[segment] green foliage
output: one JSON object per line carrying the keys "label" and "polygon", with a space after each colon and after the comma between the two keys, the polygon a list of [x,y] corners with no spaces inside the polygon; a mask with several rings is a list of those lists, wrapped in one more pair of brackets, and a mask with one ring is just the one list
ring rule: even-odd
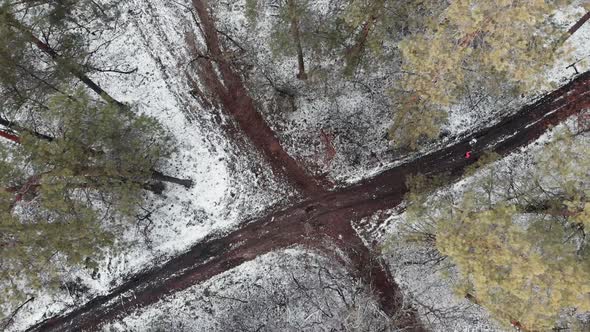
{"label": "green foliage", "polygon": [[[408,191],[404,199],[409,203],[406,209],[406,222],[402,225],[400,230],[404,237],[396,240],[401,240],[402,242],[423,244],[426,243],[434,244],[436,229],[436,222],[440,215],[451,212],[448,207],[452,206],[452,197],[448,195],[437,193],[436,189],[448,182],[448,177],[444,175],[433,177],[427,177],[421,174],[408,177],[406,184]],[[431,199],[430,195],[435,195],[438,199]]]}
{"label": "green foliage", "polygon": [[401,230],[403,240],[436,247],[440,254],[448,257],[459,268],[460,277],[456,291],[463,297],[468,295],[491,312],[503,324],[516,321],[529,330],[547,330],[553,327],[564,309],[574,309],[580,312],[590,311],[590,246],[583,232],[590,226],[590,173],[590,149],[588,144],[578,144],[568,131],[557,134],[554,141],[546,146],[534,159],[535,168],[517,172],[516,164],[509,170],[490,163],[498,158],[492,154],[487,158],[465,186],[463,193],[459,195],[448,192],[432,194],[432,188],[441,185],[439,180],[431,182],[421,175],[412,179],[408,186],[410,191],[406,198],[410,201],[406,214],[407,219]]}
{"label": "green foliage", "polygon": [[49,66],[48,68],[42,68],[38,65],[39,59],[37,54],[34,54],[28,46],[29,41],[27,37],[11,26],[12,15],[7,12],[7,5],[0,6],[0,97],[0,106],[3,113],[16,113],[24,104],[31,104],[30,100],[43,100],[45,95],[52,90],[51,85],[64,79],[63,72]]}
{"label": "green foliage", "polygon": [[246,0],[245,9],[245,15],[247,20],[251,27],[255,27],[257,23],[259,6],[258,0]]}
{"label": "green foliage", "polygon": [[501,156],[498,154],[494,152],[486,152],[473,164],[468,166],[464,172],[465,176],[470,176],[474,174],[479,170],[499,160],[500,160]]}
{"label": "green foliage", "polygon": [[441,10],[442,1],[431,1],[426,3],[422,1],[408,1],[402,2],[398,1],[370,0],[346,0],[342,11],[336,20],[341,23],[332,27],[340,32],[340,42],[347,45],[344,56],[346,62],[344,70],[345,74],[352,75],[360,65],[368,65],[367,61],[362,61],[363,57],[382,63],[386,58],[397,56],[385,51],[387,47],[395,44],[401,36],[416,31],[423,22],[424,17],[437,15]]}
{"label": "green foliage", "polygon": [[123,113],[115,106],[93,102],[82,91],[69,96],[54,96],[44,117],[54,139],[50,141],[27,135],[23,136],[21,144],[2,151],[0,163],[0,182],[3,189],[0,195],[0,286],[7,295],[0,306],[23,297],[26,289],[53,288],[62,266],[78,265],[98,260],[103,249],[112,244],[120,222],[134,220],[138,207],[144,200],[143,188],[150,185],[152,171],[161,159],[169,156],[173,145],[167,133],[153,118]]}
{"label": "green foliage", "polygon": [[[33,117],[35,111],[44,111],[44,106],[49,96],[63,90],[63,86],[68,86],[72,79],[70,70],[74,69],[80,73],[85,73],[88,69],[78,63],[88,63],[88,40],[95,38],[94,34],[109,28],[110,20],[118,15],[114,2],[106,1],[100,3],[90,0],[82,0],[54,1],[50,0],[28,1],[0,0],[0,109],[5,117],[13,117],[17,113],[28,112],[27,117]],[[31,33],[36,36],[48,36],[47,41],[50,47],[60,55],[59,63],[47,63],[48,56],[32,46]]]}
{"label": "green foliage", "polygon": [[[464,98],[471,88],[482,87],[491,95],[519,94],[547,85],[542,75],[545,70],[561,53],[554,51],[563,31],[552,22],[552,14],[572,1],[459,0],[451,2],[441,14],[427,18],[425,28],[418,32],[409,35],[398,44],[403,60],[402,69],[406,75],[400,80],[396,92],[401,100],[395,121],[396,142],[416,148],[416,144],[407,144],[418,137],[436,137],[437,127],[442,123],[439,113]],[[420,122],[430,122],[426,127],[404,126],[408,118],[418,118]],[[409,104],[402,101],[409,96],[418,102]],[[428,108],[430,112],[422,110],[422,106]],[[416,110],[415,104],[420,105],[420,110]],[[427,120],[430,114],[435,120]],[[399,140],[398,136],[409,136]]]}
{"label": "green foliage", "polygon": [[395,141],[399,145],[414,150],[418,148],[421,142],[434,139],[439,136],[440,126],[446,119],[446,113],[431,107],[422,100],[410,97],[400,97],[405,99],[399,103],[402,105],[394,114],[394,118],[393,125],[389,128],[388,133],[390,139]]}
{"label": "green foliage", "polygon": [[309,4],[307,0],[292,0],[293,6],[290,6],[287,0],[282,2],[279,8],[278,15],[273,25],[271,37],[272,41],[271,46],[271,50],[275,56],[291,56],[296,55],[296,46],[292,31],[292,21],[295,20],[299,23],[299,33],[301,42],[304,49],[313,49],[317,48],[318,37],[313,32],[313,23],[314,13],[309,10]]}
{"label": "green foliage", "polygon": [[[567,224],[549,225],[547,221],[540,218],[528,218],[526,227],[518,223],[517,206],[502,204],[498,204],[491,209],[475,212],[456,213],[454,220],[442,220],[438,223],[436,245],[441,254],[449,256],[459,268],[463,277],[461,288],[474,296],[478,302],[502,322],[518,321],[528,329],[545,330],[552,328],[557,320],[562,309],[572,307],[584,312],[590,310],[590,265],[587,257],[578,254],[576,242],[564,241],[571,231]],[[465,199],[461,208],[467,211],[473,211],[474,200]]]}
{"label": "green foliage", "polygon": [[[257,0],[247,0],[245,4],[245,15],[251,29],[255,29],[261,18],[261,13],[270,13],[271,21],[271,32],[270,47],[275,57],[284,56],[294,57],[297,52],[296,42],[292,32],[292,23],[294,18],[299,24],[300,38],[306,61],[312,63],[309,67],[311,76],[314,76],[316,68],[313,64],[318,63],[318,67],[324,68],[333,64],[335,70],[342,70],[345,75],[350,76],[354,74],[359,66],[365,67],[386,61],[392,55],[384,50],[385,45],[391,46],[399,37],[400,31],[414,29],[417,24],[415,12],[430,9],[433,13],[439,5],[425,4],[421,1],[404,2],[357,0],[348,0],[330,3],[320,8],[316,7],[314,2],[306,0],[283,0],[279,1]],[[370,59],[379,59],[375,64],[365,60],[367,54]]]}
{"label": "green foliage", "polygon": [[[4,120],[19,119],[14,127],[20,138],[20,144],[0,146],[0,288],[0,312],[23,299],[28,292],[35,292],[42,288],[52,291],[59,282],[60,273],[73,266],[95,267],[104,249],[113,245],[123,222],[135,220],[138,207],[144,200],[144,190],[153,188],[152,172],[163,158],[167,158],[173,150],[173,143],[164,129],[151,117],[134,115],[131,111],[110,103],[97,103],[80,91],[71,91],[73,77],[85,75],[92,67],[87,47],[102,31],[110,29],[117,12],[118,1],[70,0],[38,0],[30,1],[0,0],[0,116]],[[33,37],[38,37],[60,56],[53,58],[36,45]],[[44,139],[34,135],[34,129],[48,136]]]}
{"label": "green foliage", "polygon": [[[320,79],[319,75],[325,63],[320,66],[314,66],[315,62],[320,62],[328,58],[337,58],[342,56],[345,48],[343,31],[344,23],[339,11],[339,4],[334,3],[330,4],[329,13],[313,8],[314,2],[307,0],[282,0],[278,1],[258,0],[246,0],[245,13],[251,29],[255,28],[261,19],[269,19],[270,29],[270,37],[269,44],[272,54],[275,58],[286,57],[298,57],[297,41],[293,29],[293,23],[297,22],[299,33],[299,40],[306,65],[309,64],[309,76],[314,78],[306,82],[313,82]],[[267,17],[263,18],[260,13],[270,13]]]}
{"label": "green foliage", "polygon": [[370,1],[358,0],[352,0],[347,3],[342,19],[348,33],[353,36],[353,45],[349,47],[345,55],[346,64],[344,71],[346,75],[352,75],[360,62],[362,57],[365,52],[372,51],[376,54],[381,55],[381,44],[384,38],[383,26],[385,28],[384,19],[389,16],[384,15],[385,0]]}

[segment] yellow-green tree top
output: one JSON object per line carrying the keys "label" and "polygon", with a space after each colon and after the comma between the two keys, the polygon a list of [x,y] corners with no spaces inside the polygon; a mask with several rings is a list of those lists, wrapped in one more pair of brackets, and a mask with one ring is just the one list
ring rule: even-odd
{"label": "yellow-green tree top", "polygon": [[511,163],[510,169],[500,165],[488,165],[471,177],[461,193],[439,192],[432,197],[425,177],[418,177],[411,182],[406,224],[401,229],[405,240],[436,247],[441,255],[446,256],[458,267],[460,278],[457,288],[459,294],[474,299],[488,310],[503,324],[516,322],[528,330],[544,331],[553,328],[565,309],[573,309],[579,312],[590,311],[590,243],[585,235],[590,224],[590,145],[576,140],[582,138],[566,131],[555,134],[554,141],[543,148],[534,158],[522,163]]}
{"label": "yellow-green tree top", "polygon": [[[399,90],[415,99],[413,104],[430,109],[430,113],[424,111],[416,116],[422,122],[464,98],[470,89],[483,88],[490,94],[520,93],[544,86],[546,81],[543,76],[544,72],[560,53],[555,49],[563,33],[563,28],[558,27],[552,18],[556,11],[573,2],[568,0],[558,1],[533,0],[529,1],[509,0],[457,0],[451,2],[440,16],[430,17],[423,31],[409,35],[399,43],[402,59],[402,69],[406,74],[399,82]],[[434,126],[429,125],[419,128],[403,125],[406,117],[413,117],[415,112],[411,111],[406,115],[397,118],[394,133],[401,137],[411,130],[416,135],[416,130],[429,137],[434,137]],[[400,102],[401,114],[407,103]]]}

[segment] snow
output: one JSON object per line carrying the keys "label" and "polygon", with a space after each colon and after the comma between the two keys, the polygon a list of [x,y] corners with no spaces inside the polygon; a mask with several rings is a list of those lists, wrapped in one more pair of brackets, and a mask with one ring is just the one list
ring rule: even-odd
{"label": "snow", "polygon": [[183,70],[182,48],[173,45],[184,45],[185,20],[190,19],[179,6],[170,1],[149,1],[137,0],[125,4],[119,28],[104,39],[116,38],[96,54],[94,60],[108,68],[115,62],[118,68],[139,68],[135,73],[128,75],[101,73],[92,77],[115,98],[146,114],[156,117],[174,136],[178,144],[178,151],[159,170],[167,175],[192,179],[196,185],[189,189],[176,185],[168,185],[163,197],[148,196],[146,211],[151,211],[150,222],[145,221],[135,226],[128,226],[117,252],[107,251],[96,275],[89,270],[73,268],[64,272],[68,279],[89,290],[83,294],[70,294],[67,289],[58,290],[55,294],[36,294],[36,299],[20,311],[10,329],[19,331],[44,317],[49,317],[80,304],[117,286],[128,276],[163,263],[182,252],[212,233],[221,234],[238,226],[239,222],[292,195],[279,180],[259,170],[268,168],[252,148],[249,153],[243,153],[242,146],[234,146],[216,122],[214,113],[204,111],[189,94]]}
{"label": "snow", "polygon": [[[293,331],[346,330],[347,326],[371,326],[386,326],[384,317],[380,316],[370,296],[364,288],[339,265],[331,262],[326,258],[300,247],[296,247],[282,251],[266,254],[211,279],[201,285],[195,286],[162,299],[151,307],[139,310],[121,320],[104,327],[105,331],[158,331],[163,330],[186,331],[241,331],[248,330],[271,331]],[[360,310],[362,315],[356,316]]]}
{"label": "snow", "polygon": [[[568,50],[565,57],[558,58],[543,75],[542,79],[547,80],[547,85],[535,94],[513,99],[502,96],[498,98],[492,98],[488,97],[474,103],[474,107],[471,102],[467,100],[451,107],[448,111],[448,123],[442,128],[452,136],[459,137],[464,134],[474,131],[482,126],[490,126],[496,123],[502,117],[512,113],[524,105],[532,103],[545,93],[550,91],[566,83],[577,75],[574,69],[568,66],[575,62],[579,73],[589,70],[590,66],[590,24],[586,23],[573,35],[567,41],[560,49]],[[566,30],[582,17],[586,11],[579,2],[572,5],[564,12],[556,13],[555,22]],[[434,146],[428,146],[424,151],[430,151]]]}
{"label": "snow", "polygon": [[[569,66],[575,63],[579,73],[582,73],[590,69],[590,43],[590,25],[587,21],[582,27],[569,38],[562,47],[568,51],[566,58],[558,59],[552,69],[548,71],[547,76],[552,83],[557,84],[562,84],[576,74],[575,69]],[[568,28],[571,26],[587,12],[581,5],[577,6],[572,6],[570,10],[565,12],[561,12],[556,15],[556,21],[563,26]]]}
{"label": "snow", "polygon": [[[95,55],[95,60],[106,67],[137,68],[133,74],[100,73],[92,76],[114,97],[159,120],[169,129],[178,143],[178,151],[160,170],[167,175],[192,179],[196,185],[189,189],[169,184],[163,198],[149,196],[147,210],[152,211],[151,222],[125,229],[125,246],[121,252],[107,252],[96,275],[86,269],[73,268],[67,271],[67,279],[89,290],[80,292],[63,289],[54,294],[37,294],[35,301],[19,312],[10,330],[20,331],[40,320],[68,310],[121,284],[127,276],[163,263],[211,234],[222,234],[239,226],[240,222],[257,215],[271,206],[278,205],[294,196],[294,192],[269,172],[266,163],[247,142],[237,142],[223,131],[223,124],[229,121],[218,109],[206,109],[190,96],[186,73],[191,57],[185,47],[186,32],[195,29],[192,17],[183,3],[171,0],[135,0],[125,2],[120,26],[111,36],[117,38]],[[268,48],[269,28],[268,22],[262,19],[254,34],[247,35],[241,1],[231,1],[216,7],[219,27],[246,45],[259,45],[249,56],[259,64],[254,73],[252,94],[266,106],[262,108],[271,126],[278,132],[289,153],[317,174],[327,174],[339,184],[353,183],[451,142],[446,141],[401,158],[388,144],[385,134],[391,120],[391,105],[385,87],[390,85],[396,66],[386,66],[375,73],[358,77],[358,81],[340,80],[337,74],[328,73],[328,79],[338,84],[326,85],[320,81],[307,87],[294,78],[297,66],[294,58],[274,57]],[[141,310],[110,326],[113,331],[133,330],[149,331],[162,322],[171,324],[167,328],[180,331],[224,331],[224,319],[234,314],[230,310],[245,310],[234,302],[230,305],[220,297],[214,298],[206,293],[252,300],[252,287],[285,283],[290,268],[303,276],[301,257],[310,257],[327,265],[321,257],[299,248],[265,255],[191,288],[163,299],[157,304]],[[458,330],[496,331],[497,327],[482,310],[456,298],[445,279],[423,266],[402,267],[399,262],[421,255],[416,248],[401,248],[387,258],[405,292],[422,303],[461,310],[462,315],[453,321],[432,323],[441,331]],[[451,110],[446,128],[454,137],[491,124],[503,112],[529,102],[532,97],[515,100],[488,100],[479,108],[471,110],[462,104]],[[580,72],[590,69],[590,24],[586,24],[567,42],[573,49],[572,55]],[[274,316],[268,310],[260,309],[260,315],[290,322],[314,320],[337,326],[338,322],[312,315],[309,306],[290,306],[291,313],[280,312]],[[280,87],[298,89],[294,112],[277,111],[266,75]],[[330,167],[322,162],[325,148],[320,138],[320,129],[333,134],[337,154]],[[573,76],[569,60],[557,62],[547,77],[560,84]],[[387,223],[391,227],[366,231],[369,236],[380,236],[383,243],[404,217],[396,213]],[[341,64],[309,59],[311,68],[328,69]],[[327,12],[330,0],[314,2],[318,11]],[[344,316],[343,304],[333,298],[335,311]],[[460,190],[461,181],[451,190]],[[571,12],[579,15],[582,10],[576,9]],[[422,311],[425,318],[433,315]],[[355,285],[351,278],[346,285]],[[549,139],[550,133],[539,141]]]}
{"label": "snow", "polygon": [[[422,318],[431,324],[431,328],[435,331],[503,331],[502,327],[495,322],[486,311],[466,299],[459,298],[453,292],[453,284],[457,281],[458,271],[446,260],[439,263],[421,263],[436,258],[425,247],[396,240],[396,235],[400,233],[400,228],[404,223],[406,215],[402,206],[394,211],[390,211],[390,217],[378,228],[368,228],[369,232],[363,236],[378,239],[378,244],[382,249],[387,262],[394,274],[396,280],[402,288],[405,295],[410,297],[416,304]],[[554,140],[556,135],[567,127],[572,130],[576,127],[576,117],[572,117],[543,134],[538,140],[479,170],[472,176],[466,177],[449,186],[441,188],[432,194],[431,198],[440,195],[452,195],[459,198],[470,183],[477,183],[477,178],[491,168],[510,170],[516,174],[523,174],[532,169],[534,159],[545,145]],[[590,138],[578,136],[579,148],[590,146]]]}
{"label": "snow", "polygon": [[[249,52],[248,61],[256,64],[251,77],[252,94],[265,105],[261,109],[286,146],[289,153],[305,163],[306,167],[318,174],[327,174],[339,185],[350,184],[418,156],[440,148],[483,126],[491,126],[503,117],[536,100],[542,95],[543,91],[533,95],[514,98],[485,96],[484,92],[479,100],[466,100],[448,109],[448,122],[441,128],[449,135],[438,142],[427,145],[416,153],[393,150],[387,138],[387,130],[391,124],[392,103],[388,91],[398,74],[398,59],[379,59],[380,65],[353,77],[344,77],[340,72],[342,64],[339,54],[334,54],[333,60],[317,59],[312,54],[304,53],[310,78],[306,84],[295,78],[297,63],[295,56],[274,55],[270,48],[270,27],[275,20],[273,11],[260,13],[255,29],[244,29],[243,1],[231,1],[224,5],[219,5],[216,12],[220,29],[233,32]],[[589,54],[588,45],[590,25],[586,24],[568,40],[565,47],[572,47],[572,58],[581,59]],[[559,59],[545,77],[551,82],[560,85],[573,78],[574,70],[566,68],[569,60]],[[556,17],[560,24],[568,28],[585,12],[579,3],[575,3],[568,12]],[[326,148],[319,136],[322,131],[333,135],[336,155],[332,163],[328,165],[324,161]],[[273,81],[273,85],[284,90],[297,92],[293,103],[294,108],[282,101],[268,80]],[[321,14],[331,5],[328,1],[313,2],[313,10]],[[579,71],[587,69],[580,63]],[[556,87],[548,85],[546,92]],[[399,155],[405,155],[402,161]]]}
{"label": "snow", "polygon": [[[233,32],[238,40],[249,50],[248,60],[256,64],[251,75],[251,93],[263,104],[260,110],[277,133],[291,155],[303,162],[307,169],[317,174],[327,174],[337,183],[347,183],[350,178],[384,164],[395,156],[387,139],[387,130],[391,121],[391,105],[387,90],[395,76],[394,72],[398,66],[394,60],[376,69],[374,73],[351,78],[344,77],[341,72],[342,64],[341,53],[335,54],[330,61],[305,53],[305,59],[309,78],[305,83],[296,78],[297,62],[295,57],[272,53],[270,27],[275,21],[276,13],[269,11],[261,14],[254,29],[247,30],[242,27],[245,20],[241,1],[234,1],[232,6],[217,6],[218,29]],[[326,147],[321,138],[321,132],[332,135],[336,154],[331,164],[325,162]],[[327,15],[327,8],[338,5],[329,1],[311,2],[312,10],[320,16]],[[277,92],[275,87],[285,91],[294,91],[296,95],[291,105],[287,97]]]}

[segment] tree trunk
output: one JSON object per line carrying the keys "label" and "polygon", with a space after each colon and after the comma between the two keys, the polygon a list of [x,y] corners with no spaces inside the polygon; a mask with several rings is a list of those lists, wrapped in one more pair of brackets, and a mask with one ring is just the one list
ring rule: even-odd
{"label": "tree trunk", "polygon": [[[166,182],[181,185],[188,189],[193,186],[193,181],[190,179],[182,179],[166,175],[154,169],[151,176],[154,182],[150,184],[141,184],[143,189],[154,192],[156,194],[162,194],[163,190],[165,189],[162,182]],[[31,134],[35,137],[50,142],[56,138],[42,134],[30,129],[21,126],[13,122],[0,118],[0,125],[3,125],[12,129]],[[0,136],[12,141],[20,144],[21,138],[17,135],[0,129]],[[99,169],[89,170],[88,169],[83,172],[78,174],[78,176],[103,176],[103,172]],[[119,175],[118,177],[123,179],[127,178],[123,175]],[[91,153],[103,153],[92,150]],[[10,188],[4,189],[9,191],[12,189]]]}
{"label": "tree trunk", "polygon": [[297,12],[297,6],[295,2],[297,0],[288,0],[288,8],[289,14],[291,21],[291,31],[294,43],[296,47],[297,51],[298,69],[298,73],[296,76],[298,79],[305,80],[307,79],[307,75],[305,69],[305,65],[303,51],[300,38],[300,31],[299,18]]}
{"label": "tree trunk", "polygon": [[16,143],[20,143],[20,137],[17,136],[9,132],[4,130],[0,130],[0,137],[3,137]]}
{"label": "tree trunk", "polygon": [[[26,128],[13,121],[9,121],[5,119],[1,118],[0,119],[0,125],[2,125],[8,128],[21,133],[26,133],[43,140],[49,141],[53,141],[53,137],[43,134],[28,128]],[[17,142],[18,144],[20,141],[20,137]]]}
{"label": "tree trunk", "polygon": [[[269,162],[272,169],[277,175],[281,175],[295,187],[305,195],[318,195],[325,191],[315,178],[309,175],[301,165],[285,151],[276,135],[256,109],[255,105],[240,77],[233,69],[230,63],[226,60],[222,51],[215,26],[204,0],[193,0],[193,5],[200,20],[200,24],[209,54],[207,55],[200,54],[195,45],[193,51],[201,66],[195,68],[206,86],[219,100],[223,110],[229,113],[237,123],[240,128],[256,148],[260,150]],[[218,66],[215,69],[214,63]]]}
{"label": "tree trunk", "polygon": [[1,330],[3,331],[9,327],[12,322],[13,322],[14,318],[23,307],[30,302],[35,300],[35,297],[31,297],[24,302],[15,309],[8,317],[4,319],[4,323],[0,329]]}
{"label": "tree trunk", "polygon": [[556,49],[560,47],[577,31],[590,19],[590,11],[583,16],[566,32],[565,32],[557,42],[555,46],[555,50]]}
{"label": "tree trunk", "polygon": [[50,46],[39,39],[25,26],[10,14],[4,15],[9,19],[12,26],[29,38],[29,39],[35,46],[48,55],[59,65],[75,77],[77,78],[97,94],[108,103],[116,105],[121,109],[124,110],[128,109],[126,105],[118,101],[112,97],[97,84],[93,81],[81,70],[79,65],[71,63],[64,59]]}
{"label": "tree trunk", "polygon": [[348,48],[345,52],[346,63],[345,72],[346,75],[352,75],[359,63],[365,48],[371,32],[374,28],[376,22],[379,18],[380,11],[382,11],[384,6],[384,0],[376,0],[370,7],[368,16],[364,23],[360,33],[357,37],[354,45]]}
{"label": "tree trunk", "polygon": [[188,189],[192,187],[194,183],[191,179],[182,179],[166,175],[158,171],[154,170],[152,173],[152,178],[155,180],[159,181],[172,183],[177,184],[183,186]]}
{"label": "tree trunk", "polygon": [[352,75],[360,62],[361,55],[364,49],[370,33],[373,27],[375,18],[371,16],[364,24],[356,43],[345,51],[345,57],[346,61],[345,72],[346,75]]}

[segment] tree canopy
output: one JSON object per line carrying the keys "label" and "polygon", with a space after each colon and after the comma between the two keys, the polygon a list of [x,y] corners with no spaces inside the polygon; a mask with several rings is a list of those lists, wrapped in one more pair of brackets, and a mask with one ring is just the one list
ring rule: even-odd
{"label": "tree canopy", "polygon": [[[2,142],[0,150],[0,287],[5,295],[0,302],[0,306],[8,305],[43,287],[50,290],[59,285],[61,272],[69,266],[83,265],[93,268],[105,249],[116,243],[116,236],[125,222],[136,220],[139,206],[146,200],[145,190],[161,193],[163,175],[156,171],[162,160],[169,157],[174,150],[174,144],[168,132],[153,118],[139,113],[136,108],[124,106],[111,97],[86,75],[93,70],[90,59],[92,38],[105,30],[116,15],[116,6],[108,1],[17,1],[5,0],[0,3],[0,118]],[[89,96],[90,89],[98,94]],[[83,89],[76,81],[83,83]]]}
{"label": "tree canopy", "polygon": [[559,25],[553,18],[557,11],[570,5],[573,1],[511,1],[459,0],[450,2],[441,14],[424,18],[423,28],[405,36],[398,46],[401,53],[403,75],[394,91],[399,106],[394,114],[394,124],[390,131],[390,136],[397,144],[416,149],[421,138],[432,139],[437,137],[448,107],[459,102],[473,91],[483,91],[490,95],[517,95],[547,86],[547,81],[543,75],[556,58],[563,56],[566,50],[560,48],[566,28]]}
{"label": "tree canopy", "polygon": [[460,278],[456,288],[459,294],[473,299],[492,313],[500,322],[518,324],[528,330],[545,330],[553,328],[566,308],[583,312],[590,311],[590,246],[585,235],[589,222],[589,208],[590,178],[587,171],[590,166],[590,150],[587,145],[576,144],[573,133],[567,131],[559,134],[556,140],[546,146],[533,160],[534,166],[513,165],[512,169],[494,164],[477,172],[460,196],[446,192],[440,192],[432,197],[428,196],[428,181],[422,176],[412,181],[413,192],[408,197],[412,203],[408,210],[408,220],[404,228],[404,239],[435,246],[441,255],[449,257],[459,270]]}
{"label": "tree canopy", "polygon": [[123,113],[114,105],[97,103],[80,91],[71,95],[59,95],[52,97],[44,117],[50,127],[51,139],[43,139],[26,133],[20,137],[20,143],[12,146],[2,145],[2,158],[0,165],[3,171],[0,181],[1,191],[0,258],[0,282],[10,284],[12,297],[23,296],[23,281],[27,280],[34,289],[55,281],[60,262],[71,265],[98,261],[103,249],[112,244],[119,225],[127,221],[135,220],[140,205],[144,199],[143,189],[159,191],[151,177],[161,159],[170,156],[173,145],[167,133],[153,118]]}

